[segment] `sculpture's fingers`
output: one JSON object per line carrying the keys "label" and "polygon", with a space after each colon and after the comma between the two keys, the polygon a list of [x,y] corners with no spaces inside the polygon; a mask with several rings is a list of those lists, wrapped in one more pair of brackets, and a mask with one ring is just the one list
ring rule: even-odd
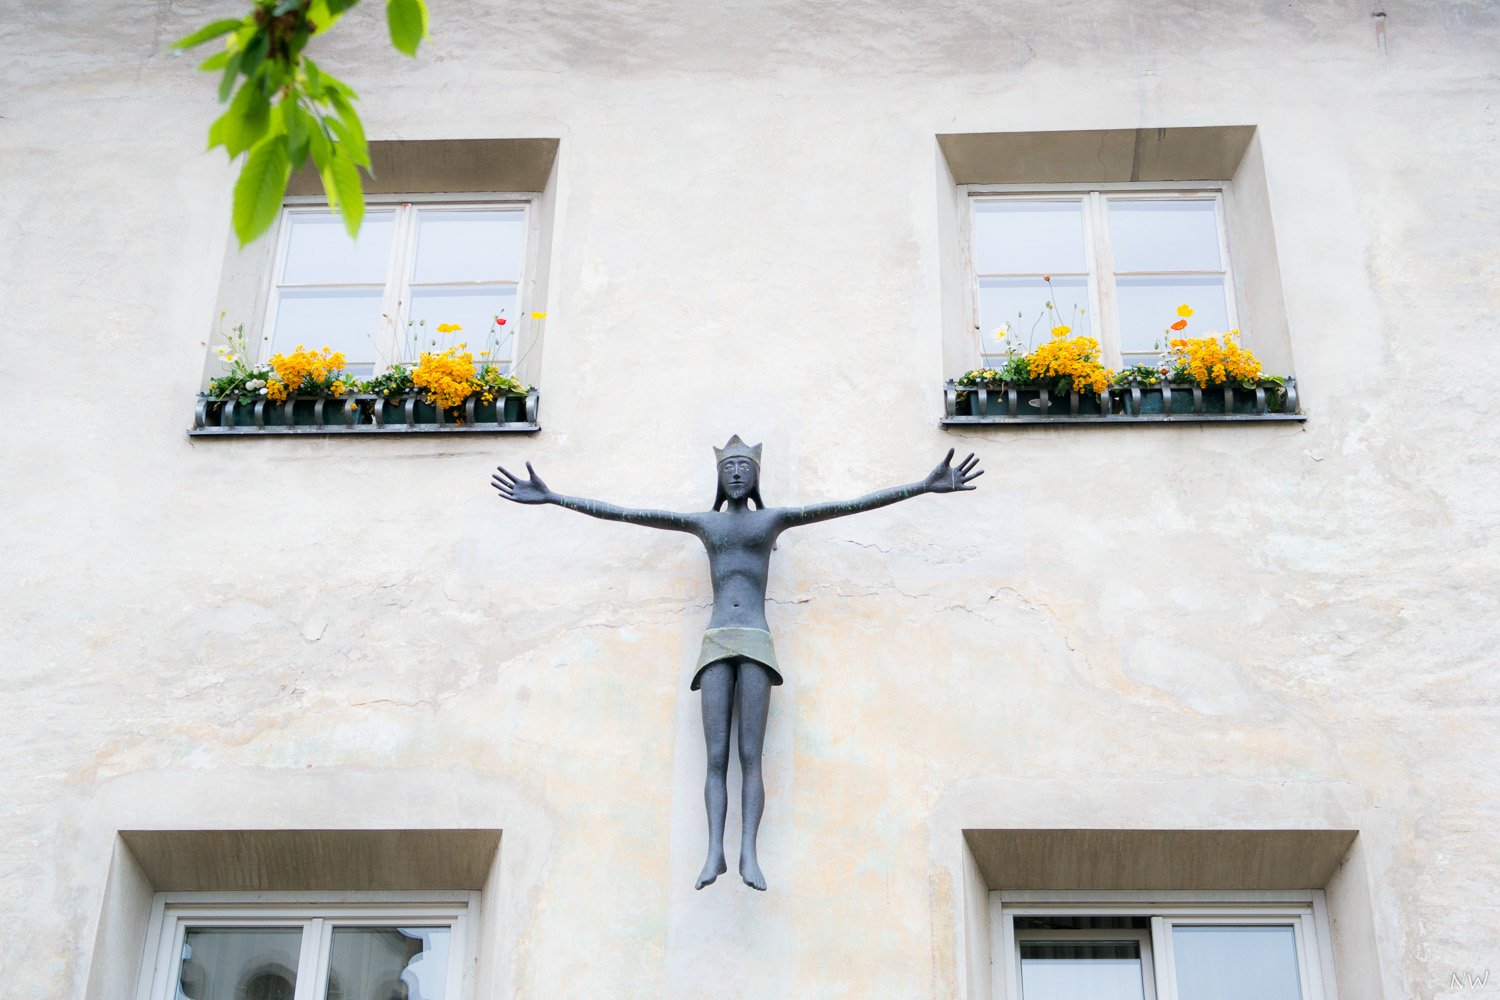
{"label": "sculpture's fingers", "polygon": [[531,479],[539,483],[540,482],[539,478],[532,467],[531,463],[526,461],[526,467]]}
{"label": "sculpture's fingers", "polygon": [[945,457],[940,464],[940,467],[950,465],[955,452],[955,448],[950,448]]}
{"label": "sculpture's fingers", "polygon": [[972,452],[960,463],[959,472],[966,473],[978,464],[978,461]]}
{"label": "sculpture's fingers", "polygon": [[497,471],[509,481],[513,483],[518,481],[517,478],[502,466],[497,466]]}
{"label": "sculpture's fingers", "polygon": [[968,482],[978,478],[984,474],[984,470],[978,470],[964,476],[964,482]]}

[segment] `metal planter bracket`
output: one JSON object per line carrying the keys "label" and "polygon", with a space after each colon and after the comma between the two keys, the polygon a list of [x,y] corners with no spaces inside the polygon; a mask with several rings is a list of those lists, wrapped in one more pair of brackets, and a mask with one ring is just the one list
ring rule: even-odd
{"label": "metal planter bracket", "polygon": [[[418,420],[419,397],[414,393],[390,399],[367,394],[338,397],[295,396],[278,405],[261,398],[244,407],[234,398],[221,401],[200,393],[195,405],[193,424],[187,432],[190,437],[349,436],[405,434],[469,434],[534,433],[540,430],[538,422],[539,401],[536,389],[521,400],[521,420],[505,420],[505,397],[496,398],[496,420],[478,420],[476,396],[464,401],[462,422],[451,422],[441,408],[428,408],[435,419]],[[399,408],[400,418],[394,422],[388,421],[388,408]]]}
{"label": "metal planter bracket", "polygon": [[[1204,388],[1194,385],[1145,385],[1137,382],[1111,387],[1097,396],[1072,392],[1065,397],[1052,394],[1044,387],[1013,386],[964,388],[950,379],[944,386],[945,412],[939,423],[944,426],[999,426],[1003,427],[1159,425],[1193,423],[1280,423],[1305,421],[1294,378],[1281,383],[1266,381],[1249,388],[1231,385]],[[1091,409],[1097,400],[1098,414],[1080,411],[1086,401]],[[1271,410],[1279,392],[1280,407]]]}

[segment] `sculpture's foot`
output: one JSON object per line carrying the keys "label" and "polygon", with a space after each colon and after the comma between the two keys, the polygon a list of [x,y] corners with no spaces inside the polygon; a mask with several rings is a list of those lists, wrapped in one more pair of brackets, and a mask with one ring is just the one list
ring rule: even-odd
{"label": "sculpture's foot", "polygon": [[695,888],[700,890],[706,886],[713,883],[719,875],[724,874],[727,870],[727,864],[721,852],[709,857],[705,863],[696,883]]}
{"label": "sculpture's foot", "polygon": [[766,891],[767,885],[765,877],[761,871],[754,853],[742,851],[739,864],[739,870],[745,883],[749,886],[760,891]]}

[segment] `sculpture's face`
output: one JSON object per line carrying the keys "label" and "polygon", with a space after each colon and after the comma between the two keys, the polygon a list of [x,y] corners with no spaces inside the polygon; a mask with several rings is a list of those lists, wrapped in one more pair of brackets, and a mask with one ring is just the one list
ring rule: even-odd
{"label": "sculpture's face", "polygon": [[719,466],[720,485],[725,495],[733,500],[743,500],[755,490],[758,480],[758,469],[755,463],[747,458],[735,457],[723,460]]}

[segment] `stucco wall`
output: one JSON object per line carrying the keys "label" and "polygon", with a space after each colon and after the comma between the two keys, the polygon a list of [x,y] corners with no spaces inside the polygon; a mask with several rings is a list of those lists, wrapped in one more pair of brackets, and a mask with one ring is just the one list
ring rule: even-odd
{"label": "stucco wall", "polygon": [[[1495,767],[1499,469],[1491,372],[1500,366],[1500,148],[1495,141],[1500,12],[1481,2],[1387,4],[1384,51],[1368,3],[439,3],[418,61],[391,53],[373,0],[318,46],[320,62],[356,87],[372,138],[559,137],[540,435],[499,439],[189,440],[185,435],[215,313],[234,172],[202,143],[216,110],[209,80],[166,52],[169,41],[241,4],[0,3],[0,287],[3,291],[0,698],[0,997],[83,996],[119,828],[446,828],[503,829],[486,997],[963,997],[966,827],[1357,828],[1384,996],[1443,997],[1454,972],[1500,971],[1500,778]],[[942,431],[944,232],[937,133],[1257,125],[1306,425]],[[769,613],[789,682],[774,694],[768,737],[763,896],[730,879],[694,894],[703,845],[698,703],[686,689],[709,602],[705,557],[693,539],[499,502],[485,486],[490,466],[531,460],[556,490],[652,507],[706,507],[714,490],[711,447],[734,433],[764,443],[767,502],[840,498],[920,478],[949,446],[978,452],[989,471],[975,493],[917,501],[784,535],[772,571]]]}

